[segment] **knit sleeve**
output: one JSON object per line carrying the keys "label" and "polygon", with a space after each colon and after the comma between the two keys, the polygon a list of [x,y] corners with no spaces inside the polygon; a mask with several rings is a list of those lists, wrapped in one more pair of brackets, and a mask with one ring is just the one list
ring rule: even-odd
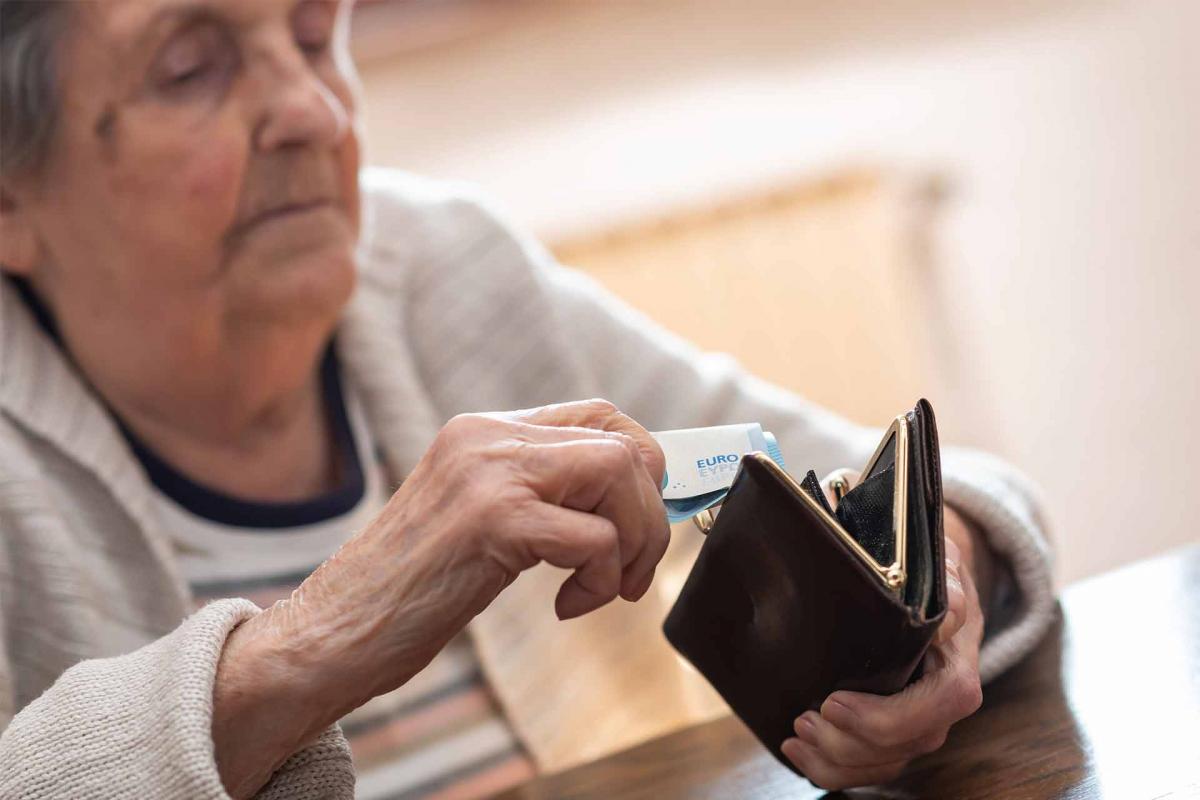
{"label": "knit sleeve", "polygon": [[[218,662],[226,637],[238,624],[258,612],[257,607],[245,600],[225,600],[208,605],[167,635],[125,656],[84,661],[66,671],[50,688],[14,716],[0,738],[0,797],[43,798],[82,797],[192,799],[227,800],[215,762],[211,732],[213,684]],[[339,729],[333,726],[313,744],[294,754],[257,795],[264,800],[352,800],[354,792],[354,774],[347,744]]]}
{"label": "knit sleeve", "polygon": [[[776,434],[786,457],[821,474],[839,467],[863,465],[883,433],[857,424],[751,375],[727,355],[704,352],[635,311],[585,275],[562,266],[534,239],[503,223],[485,203],[463,197],[451,202],[444,229],[456,231],[456,240],[430,252],[409,296],[410,335],[421,352],[422,374],[444,413],[515,408],[589,397],[606,397],[650,430],[755,421]],[[945,499],[981,526],[993,551],[1005,560],[1016,591],[1002,625],[990,625],[981,656],[981,676],[989,681],[1032,649],[1052,621],[1054,602],[1046,530],[1034,491],[1015,469],[992,457],[948,448],[944,460]]]}
{"label": "knit sleeve", "polygon": [[1031,482],[1019,471],[997,458],[979,451],[950,447],[943,451],[943,483],[946,502],[963,513],[984,532],[989,547],[1005,564],[1014,584],[1007,596],[989,599],[998,621],[990,620],[980,655],[980,676],[986,684],[1018,661],[1038,643],[1054,619],[1056,601],[1051,570],[1052,552],[1038,492]]}

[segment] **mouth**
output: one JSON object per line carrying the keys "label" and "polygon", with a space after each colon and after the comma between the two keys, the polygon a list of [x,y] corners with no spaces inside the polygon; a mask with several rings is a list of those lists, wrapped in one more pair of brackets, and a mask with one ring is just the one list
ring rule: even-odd
{"label": "mouth", "polygon": [[316,200],[288,203],[263,210],[236,224],[231,233],[235,237],[266,224],[293,218],[333,206],[333,200],[326,198],[321,198]]}

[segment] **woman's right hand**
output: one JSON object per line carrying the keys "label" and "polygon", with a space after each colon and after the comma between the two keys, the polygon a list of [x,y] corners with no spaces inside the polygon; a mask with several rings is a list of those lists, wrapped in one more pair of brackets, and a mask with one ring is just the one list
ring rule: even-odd
{"label": "woman's right hand", "polygon": [[[221,766],[220,733],[237,740],[247,738],[246,714],[223,715],[220,701],[231,698],[230,709],[246,705],[256,686],[283,677],[286,692],[321,710],[302,726],[313,735],[358,705],[407,681],[522,571],[542,561],[572,570],[554,601],[560,619],[586,614],[619,596],[631,601],[644,595],[670,539],[660,488],[664,467],[663,454],[649,433],[606,401],[592,400],[509,413],[463,415],[450,421],[377,518],[307,579],[291,597],[244,624],[228,640],[219,670],[213,724]],[[226,775],[245,772],[234,763],[221,767],[227,788],[257,784],[271,775]]]}

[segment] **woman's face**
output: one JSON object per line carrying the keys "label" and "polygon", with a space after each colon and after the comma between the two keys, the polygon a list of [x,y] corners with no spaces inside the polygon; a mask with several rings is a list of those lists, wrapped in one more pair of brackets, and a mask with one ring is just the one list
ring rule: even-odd
{"label": "woman's face", "polygon": [[[4,255],[6,268],[29,275],[51,308],[75,357],[118,389],[131,389],[184,362],[201,371],[221,350],[295,336],[299,353],[330,333],[354,285],[353,255],[359,227],[358,138],[355,128],[355,76],[346,45],[349,3],[336,0],[108,0],[73,4],[59,52],[60,125],[44,170],[8,188],[27,245]],[[121,352],[134,364],[113,363]]]}

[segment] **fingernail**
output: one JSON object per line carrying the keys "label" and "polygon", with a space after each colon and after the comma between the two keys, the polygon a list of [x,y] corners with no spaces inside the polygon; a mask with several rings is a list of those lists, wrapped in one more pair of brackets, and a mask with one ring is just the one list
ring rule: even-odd
{"label": "fingernail", "polygon": [[788,738],[781,744],[781,752],[789,759],[797,763],[803,760],[806,751],[804,742],[796,738]]}
{"label": "fingernail", "polygon": [[653,579],[656,571],[652,569],[648,574],[640,583],[626,598],[629,602],[635,602],[639,600],[646,594],[653,584]]}
{"label": "fingernail", "polygon": [[798,738],[803,741],[815,743],[817,734],[815,725],[811,718],[807,715],[812,712],[808,712],[796,720],[794,728]]}
{"label": "fingernail", "polygon": [[845,727],[853,723],[858,714],[852,707],[836,697],[831,697],[822,705],[821,715],[834,725],[838,727]]}

